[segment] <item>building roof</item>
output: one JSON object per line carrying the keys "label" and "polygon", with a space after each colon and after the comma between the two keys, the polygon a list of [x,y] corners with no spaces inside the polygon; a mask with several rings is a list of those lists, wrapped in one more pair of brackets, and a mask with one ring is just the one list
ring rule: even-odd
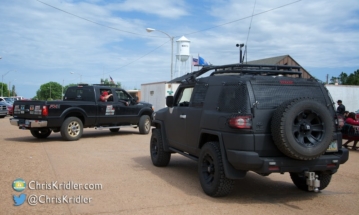
{"label": "building roof", "polygon": [[284,56],[280,56],[268,58],[260,59],[258,60],[248,61],[247,64],[254,64],[271,65],[275,65],[277,64],[282,60],[287,57],[291,57],[288,55],[282,55]]}
{"label": "building roof", "polygon": [[281,55],[283,56],[278,56],[274,57],[261,59],[257,60],[249,61],[245,62],[248,64],[253,64],[258,65],[256,64],[267,65],[293,65],[300,66],[302,67],[301,72],[302,70],[302,77],[307,78],[312,78],[314,77],[297,62],[289,55]]}

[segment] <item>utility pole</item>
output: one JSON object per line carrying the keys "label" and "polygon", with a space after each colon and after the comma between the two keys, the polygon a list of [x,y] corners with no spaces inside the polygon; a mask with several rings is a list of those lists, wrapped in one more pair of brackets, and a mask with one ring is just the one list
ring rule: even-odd
{"label": "utility pole", "polygon": [[63,80],[62,87],[61,100],[63,100],[63,91],[64,79]]}

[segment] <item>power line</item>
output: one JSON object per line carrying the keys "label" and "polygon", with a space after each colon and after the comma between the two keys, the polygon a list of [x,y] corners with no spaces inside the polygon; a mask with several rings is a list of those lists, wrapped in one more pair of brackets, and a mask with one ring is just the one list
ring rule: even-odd
{"label": "power line", "polygon": [[53,8],[62,12],[66,13],[75,17],[89,22],[100,26],[114,30],[123,32],[140,36],[145,37],[159,37],[157,36],[149,36],[132,32],[123,30],[109,26],[90,20],[86,18],[81,17],[75,14],[71,13],[59,8],[46,3],[39,0],[36,0],[39,2],[45,5]]}
{"label": "power line", "polygon": [[[46,3],[39,0],[36,0],[39,2],[50,7],[78,18],[92,23],[100,26],[114,30],[123,32],[140,36],[145,37],[155,37],[162,38],[164,37],[156,36],[148,36],[141,34],[136,33],[118,29],[110,26],[104,25],[94,21],[90,20],[86,18],[81,17],[75,14],[68,12],[64,10],[51,5]],[[245,19],[252,18],[255,16],[257,16],[271,11],[276,10],[280,8],[285,7],[298,2],[302,0],[298,0],[293,2],[279,6],[275,8],[270,9],[256,14],[253,14],[250,16],[245,17],[235,20],[225,23],[211,27],[207,28],[197,31],[185,34],[184,33],[185,36],[198,33],[204,31],[205,31],[219,27],[230,24],[236,22],[241,21]],[[179,37],[181,36],[174,36],[174,38]]]}
{"label": "power line", "polygon": [[[101,24],[97,22],[84,18],[72,13],[66,11],[51,5],[43,2],[39,0],[36,0],[39,2],[45,5],[53,8],[62,12],[66,13],[75,17],[89,22],[100,26],[114,30],[123,32],[140,36],[145,37],[153,37],[162,38],[164,37],[152,36],[147,36],[140,34],[132,32],[121,30],[116,28]],[[245,17],[229,22],[218,25],[208,28],[186,34],[184,34],[185,36],[198,33],[204,31],[205,31],[219,27],[226,25],[246,19],[266,13],[274,10],[294,4],[302,0],[297,0],[297,1],[286,4],[255,14],[251,13],[253,14],[250,16]],[[133,61],[130,62],[112,71],[113,72],[117,70],[127,66],[143,58],[156,50],[161,47],[168,42],[168,41],[159,46],[142,56]],[[179,36],[175,36],[172,38],[181,37]],[[111,73],[109,72],[107,73],[102,73],[105,74]],[[254,13],[254,9],[253,7],[253,11]],[[247,39],[248,41],[248,37],[247,35]],[[248,34],[249,36],[249,31]]]}
{"label": "power line", "polygon": [[[249,16],[245,17],[232,21],[222,24],[207,28],[197,31],[186,34],[184,34],[185,36],[188,35],[195,34],[200,32],[209,30],[215,28],[219,27],[236,22],[253,17],[253,16],[257,16],[274,10],[291,5],[292,4],[294,4],[302,0],[298,0],[294,2],[293,2],[283,5],[282,5],[278,7],[267,10],[259,13],[253,14]],[[176,37],[178,37],[177,35]]]}

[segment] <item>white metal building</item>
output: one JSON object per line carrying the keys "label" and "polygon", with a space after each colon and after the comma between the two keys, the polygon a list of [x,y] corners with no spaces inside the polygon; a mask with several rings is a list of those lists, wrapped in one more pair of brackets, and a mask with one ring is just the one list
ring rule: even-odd
{"label": "white metal building", "polygon": [[165,107],[166,107],[166,96],[170,95],[174,95],[179,85],[179,83],[169,83],[165,81],[161,82],[141,84],[141,101],[147,102],[152,104],[154,107],[155,111],[156,111]]}
{"label": "white metal building", "polygon": [[[324,86],[327,88],[331,95],[335,104],[338,100],[342,100],[343,105],[345,106],[347,111],[354,112],[359,109],[359,99],[358,101],[359,93],[359,86],[347,85],[330,85],[328,84]],[[337,107],[337,104],[334,106]]]}

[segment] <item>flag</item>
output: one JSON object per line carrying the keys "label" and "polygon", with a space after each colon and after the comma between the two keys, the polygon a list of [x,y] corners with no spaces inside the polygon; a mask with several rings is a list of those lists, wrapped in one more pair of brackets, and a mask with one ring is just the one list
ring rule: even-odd
{"label": "flag", "polygon": [[108,77],[110,77],[110,81],[113,85],[114,83],[114,82],[111,76]]}
{"label": "flag", "polygon": [[195,65],[193,66],[198,65],[198,59],[196,58],[192,58],[192,65]]}
{"label": "flag", "polygon": [[204,60],[205,59],[199,56],[199,62],[198,64],[199,66],[210,65]]}

